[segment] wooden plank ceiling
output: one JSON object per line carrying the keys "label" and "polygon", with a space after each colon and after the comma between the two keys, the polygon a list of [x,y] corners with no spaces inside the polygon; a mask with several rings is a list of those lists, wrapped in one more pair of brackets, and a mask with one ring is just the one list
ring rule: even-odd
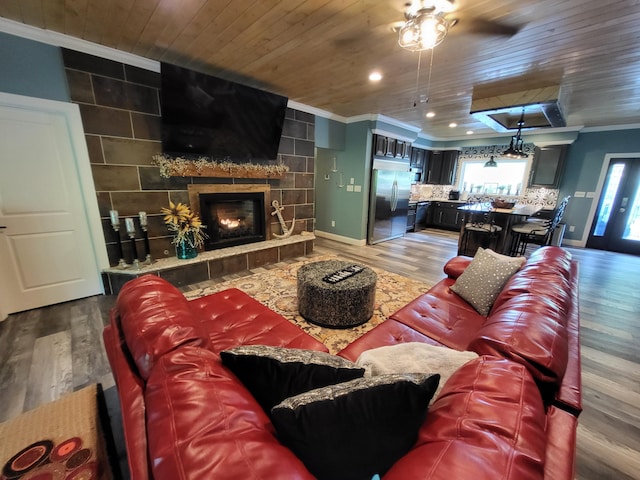
{"label": "wooden plank ceiling", "polygon": [[[480,135],[496,133],[469,115],[472,97],[486,98],[559,84],[567,125],[593,127],[640,123],[640,1],[634,0],[454,0],[455,11],[448,16],[459,19],[441,45],[420,55],[400,48],[390,26],[403,18],[404,0],[65,0],[1,0],[0,17],[54,31],[156,60],[169,62],[279,93],[293,100],[345,117],[367,114],[382,114],[420,128],[428,137],[442,139],[463,138],[469,129]],[[481,20],[519,28],[513,36],[476,33]],[[384,78],[376,84],[368,82],[369,72],[379,70]],[[424,116],[428,110],[437,113],[431,120]]]}

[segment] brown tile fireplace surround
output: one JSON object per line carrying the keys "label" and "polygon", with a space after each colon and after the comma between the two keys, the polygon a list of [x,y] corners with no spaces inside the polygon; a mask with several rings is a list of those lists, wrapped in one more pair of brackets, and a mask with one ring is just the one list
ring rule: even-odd
{"label": "brown tile fireplace surround", "polygon": [[[161,110],[159,102],[160,74],[103,58],[62,48],[68,85],[72,101],[79,105],[86,139],[110,266],[103,274],[105,288],[116,294],[125,281],[136,275],[152,273],[165,277],[175,285],[184,285],[276,262],[284,259],[308,254],[312,251],[315,208],[314,175],[315,163],[315,115],[290,108],[287,109],[277,160],[289,167],[289,171],[278,178],[161,177],[158,167],[153,164],[153,156],[162,152],[161,135]],[[277,240],[272,234],[282,233],[278,218],[269,215],[266,225],[268,235],[266,241],[200,253],[196,259],[178,261],[160,210],[170,202],[189,204],[193,210],[198,208],[189,197],[189,188],[195,186],[230,185],[242,188],[250,183],[269,190],[271,200],[277,200],[286,209],[282,212],[287,225],[296,217],[296,225],[291,237]],[[140,271],[114,269],[119,259],[117,239],[120,235],[125,261],[131,264],[133,250],[123,224],[117,234],[110,225],[109,210],[117,210],[122,218],[132,217],[136,226],[135,243],[139,261],[143,261],[146,254],[142,231],[139,225],[138,212],[145,211],[148,216],[148,234],[153,265],[142,267]]]}

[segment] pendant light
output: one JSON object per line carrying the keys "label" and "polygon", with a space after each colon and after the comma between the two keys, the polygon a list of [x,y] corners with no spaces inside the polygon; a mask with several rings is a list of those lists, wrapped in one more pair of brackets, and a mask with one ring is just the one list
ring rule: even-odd
{"label": "pendant light", "polygon": [[520,120],[518,122],[518,129],[516,135],[512,137],[509,147],[501,154],[510,158],[527,158],[528,154],[524,153],[523,149],[524,143],[521,134],[522,128],[524,125],[524,117],[525,109],[523,108]]}
{"label": "pendant light", "polygon": [[489,158],[491,159],[484,164],[484,168],[496,168],[497,166],[497,164],[495,160],[493,155]]}

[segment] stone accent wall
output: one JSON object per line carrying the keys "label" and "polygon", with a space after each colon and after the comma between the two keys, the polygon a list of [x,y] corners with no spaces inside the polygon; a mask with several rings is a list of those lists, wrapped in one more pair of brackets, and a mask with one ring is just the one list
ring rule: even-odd
{"label": "stone accent wall", "polygon": [[[132,250],[124,226],[124,217],[133,217],[137,228],[136,245],[139,259],[144,260],[145,253],[142,232],[139,226],[138,211],[147,211],[151,254],[155,259],[175,256],[175,250],[159,210],[171,201],[189,204],[187,185],[228,183],[235,184],[269,184],[271,188],[271,200],[278,200],[284,208],[283,215],[288,225],[294,216],[297,220],[294,234],[314,230],[314,207],[315,115],[291,109],[287,110],[278,157],[291,170],[281,179],[271,179],[183,177],[161,178],[157,167],[152,164],[152,155],[162,152],[161,139],[161,115],[159,99],[160,74],[117,62],[63,48],[64,62],[71,98],[80,108],[110,264],[118,264],[117,235],[110,225],[109,210],[117,209],[122,220],[120,234],[123,244],[125,260],[132,262]],[[273,233],[282,233],[276,217],[272,217],[270,228]]]}

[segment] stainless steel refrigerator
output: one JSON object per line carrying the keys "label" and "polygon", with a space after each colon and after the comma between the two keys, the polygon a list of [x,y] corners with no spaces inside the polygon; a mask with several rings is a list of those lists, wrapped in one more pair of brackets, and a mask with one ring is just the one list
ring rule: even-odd
{"label": "stainless steel refrigerator", "polygon": [[411,181],[410,173],[405,170],[397,170],[374,168],[371,183],[371,195],[369,207],[368,232],[368,243],[372,244],[399,237],[406,233],[407,220]]}

